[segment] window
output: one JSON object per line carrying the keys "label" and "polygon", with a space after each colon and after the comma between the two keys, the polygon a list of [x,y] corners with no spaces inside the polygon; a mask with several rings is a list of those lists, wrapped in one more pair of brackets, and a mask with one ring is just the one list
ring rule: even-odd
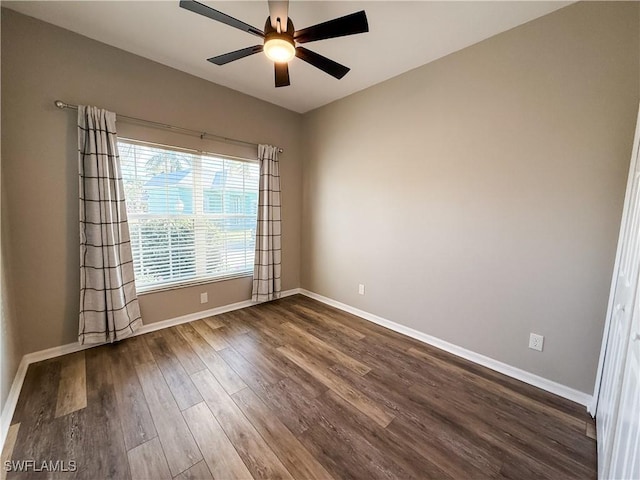
{"label": "window", "polygon": [[142,291],[252,273],[253,269],[258,195],[259,163],[246,160],[232,159],[173,148],[124,140],[118,142],[127,207],[137,289]]}

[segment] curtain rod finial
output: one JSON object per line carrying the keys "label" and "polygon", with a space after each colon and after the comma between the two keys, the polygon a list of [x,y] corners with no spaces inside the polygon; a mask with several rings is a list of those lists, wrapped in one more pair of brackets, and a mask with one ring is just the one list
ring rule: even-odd
{"label": "curtain rod finial", "polygon": [[54,103],[54,105],[58,108],[62,109],[66,107],[67,105],[63,102],[59,100],[56,100]]}

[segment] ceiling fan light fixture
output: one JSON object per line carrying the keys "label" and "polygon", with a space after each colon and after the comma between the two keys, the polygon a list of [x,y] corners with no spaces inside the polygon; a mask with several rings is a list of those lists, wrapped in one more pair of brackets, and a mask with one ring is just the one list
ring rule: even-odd
{"label": "ceiling fan light fixture", "polygon": [[281,37],[279,38],[270,38],[265,41],[263,50],[266,56],[271,60],[277,63],[287,63],[295,57],[295,48],[293,43],[287,39]]}
{"label": "ceiling fan light fixture", "polygon": [[269,17],[267,17],[263,31],[195,0],[180,0],[180,7],[263,39],[262,45],[255,45],[206,59],[217,65],[223,65],[263,51],[270,60],[274,62],[275,87],[284,87],[290,85],[288,62],[295,57],[328,74],[337,79],[343,78],[351,69],[328,58],[305,48],[301,44],[362,33],[369,32],[367,17],[364,10],[327,21],[297,31],[288,15],[289,0],[269,0]]}

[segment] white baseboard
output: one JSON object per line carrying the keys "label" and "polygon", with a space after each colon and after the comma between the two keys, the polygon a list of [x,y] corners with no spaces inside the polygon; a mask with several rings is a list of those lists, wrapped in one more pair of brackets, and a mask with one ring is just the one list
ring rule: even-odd
{"label": "white baseboard", "polygon": [[513,378],[588,407],[592,400],[592,395],[577,390],[491,358],[477,353],[411,328],[337,301],[304,289],[300,289],[300,293],[304,295],[377,324],[394,331],[410,337],[448,352]]}
{"label": "white baseboard", "polygon": [[[2,450],[10,424],[27,371],[29,365],[35,363],[68,354],[99,346],[104,344],[81,344],[77,342],[26,354],[22,357],[0,417],[0,452]],[[144,325],[136,332],[135,336],[144,334],[185,323],[248,307],[257,304],[251,300],[246,300],[240,302],[213,308],[154,323]],[[301,293],[299,288],[281,292],[280,297],[281,298]]]}
{"label": "white baseboard", "polygon": [[2,451],[10,425],[17,403],[19,396],[26,374],[29,365],[25,357],[23,355],[18,367],[13,381],[6,399],[5,404],[0,417],[0,452]]}

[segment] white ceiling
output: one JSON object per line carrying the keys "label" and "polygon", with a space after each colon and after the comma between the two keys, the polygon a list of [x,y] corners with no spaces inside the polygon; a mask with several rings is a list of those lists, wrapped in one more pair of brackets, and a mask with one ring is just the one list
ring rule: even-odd
{"label": "white ceiling", "polygon": [[[3,1],[3,6],[219,84],[301,113],[319,107],[561,8],[572,2],[553,1],[291,1],[289,13],[297,30],[363,9],[368,13],[369,33],[305,44],[309,48],[351,68],[350,72],[340,81],[295,58],[290,65],[291,86],[275,89],[273,65],[263,54],[257,54],[223,66],[217,66],[207,62],[206,58],[260,43],[257,37],[180,8],[178,0],[168,1]],[[262,30],[268,14],[267,0],[255,1],[201,1]]]}

